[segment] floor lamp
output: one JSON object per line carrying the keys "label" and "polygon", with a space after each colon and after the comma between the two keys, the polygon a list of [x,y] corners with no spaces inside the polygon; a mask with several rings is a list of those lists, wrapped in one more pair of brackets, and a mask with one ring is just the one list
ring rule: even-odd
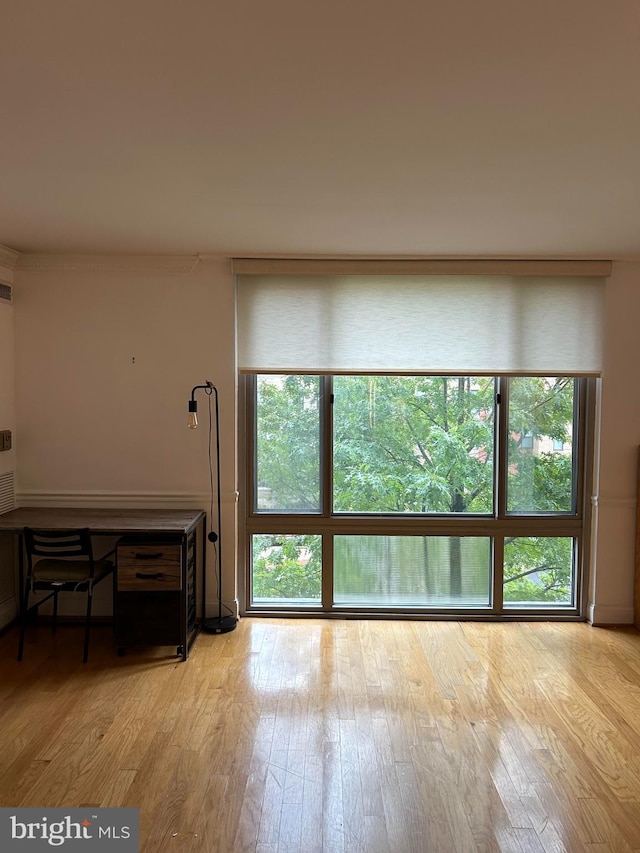
{"label": "floor lamp", "polygon": [[[225,604],[225,609],[230,611],[227,615],[222,615],[222,547],[220,467],[220,445],[218,391],[211,381],[207,380],[204,385],[197,385],[192,389],[188,410],[188,427],[195,430],[198,426],[198,404],[195,396],[196,390],[203,389],[208,398],[208,407],[209,419],[208,426],[209,448],[208,452],[210,487],[210,505],[209,524],[210,528],[207,538],[213,544],[216,555],[215,563],[217,579],[218,613],[216,617],[206,617],[206,567],[203,572],[202,581],[202,607],[201,630],[216,634],[229,632],[235,629],[237,620]],[[213,529],[214,485],[212,450],[212,441],[213,421],[211,403],[212,394],[215,401],[216,473],[217,517],[217,534]]]}

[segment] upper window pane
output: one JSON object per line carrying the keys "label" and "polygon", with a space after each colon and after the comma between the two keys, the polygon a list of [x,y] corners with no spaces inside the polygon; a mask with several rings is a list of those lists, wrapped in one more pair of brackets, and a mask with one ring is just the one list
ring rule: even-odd
{"label": "upper window pane", "polygon": [[320,381],[318,376],[290,375],[258,375],[257,380],[256,457],[257,479],[255,510],[260,511],[291,513],[319,512],[321,508],[320,487],[320,422],[319,413]]}
{"label": "upper window pane", "polygon": [[575,383],[574,378],[560,377],[519,377],[510,379],[509,413],[507,510],[512,513],[525,512],[575,512],[573,450]]}
{"label": "upper window pane", "polygon": [[489,377],[403,376],[336,376],[334,381],[333,440],[333,508],[335,512],[374,513],[398,513],[489,514],[493,511],[494,379]]}

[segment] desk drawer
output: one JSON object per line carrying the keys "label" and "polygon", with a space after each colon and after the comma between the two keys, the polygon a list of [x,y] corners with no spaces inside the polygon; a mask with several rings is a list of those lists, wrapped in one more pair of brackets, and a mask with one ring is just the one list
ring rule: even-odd
{"label": "desk drawer", "polygon": [[181,588],[181,546],[177,544],[140,543],[142,544],[122,544],[117,547],[117,586],[119,591],[176,590]]}

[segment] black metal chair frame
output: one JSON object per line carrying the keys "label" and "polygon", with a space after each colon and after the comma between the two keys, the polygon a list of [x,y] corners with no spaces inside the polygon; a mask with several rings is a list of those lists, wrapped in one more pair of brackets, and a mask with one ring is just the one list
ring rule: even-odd
{"label": "black metal chair frame", "polygon": [[[53,609],[52,632],[56,632],[58,611],[58,595],[62,592],[87,592],[83,663],[88,661],[89,637],[94,586],[114,571],[114,563],[107,558],[114,554],[115,549],[97,560],[94,559],[90,530],[86,528],[60,531],[36,530],[24,527],[24,543],[27,560],[27,572],[25,582],[20,592],[20,608],[21,614],[18,659],[22,661],[27,620],[30,612],[35,611],[43,604],[53,598]],[[59,576],[50,578],[33,576],[39,561],[34,556],[47,561],[45,565],[55,567]],[[30,594],[47,590],[49,594],[29,605]],[[79,565],[87,568],[82,577],[77,570]],[[64,568],[68,565],[70,572],[68,577],[64,578]],[[80,558],[80,564],[70,558]],[[76,569],[74,577],[74,562]]]}

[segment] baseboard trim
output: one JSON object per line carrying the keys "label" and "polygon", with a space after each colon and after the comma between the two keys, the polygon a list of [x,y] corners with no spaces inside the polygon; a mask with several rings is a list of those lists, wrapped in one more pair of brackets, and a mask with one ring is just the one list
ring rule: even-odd
{"label": "baseboard trim", "polygon": [[634,611],[633,607],[621,607],[589,604],[588,621],[595,627],[599,627],[619,625],[632,625],[634,622]]}

